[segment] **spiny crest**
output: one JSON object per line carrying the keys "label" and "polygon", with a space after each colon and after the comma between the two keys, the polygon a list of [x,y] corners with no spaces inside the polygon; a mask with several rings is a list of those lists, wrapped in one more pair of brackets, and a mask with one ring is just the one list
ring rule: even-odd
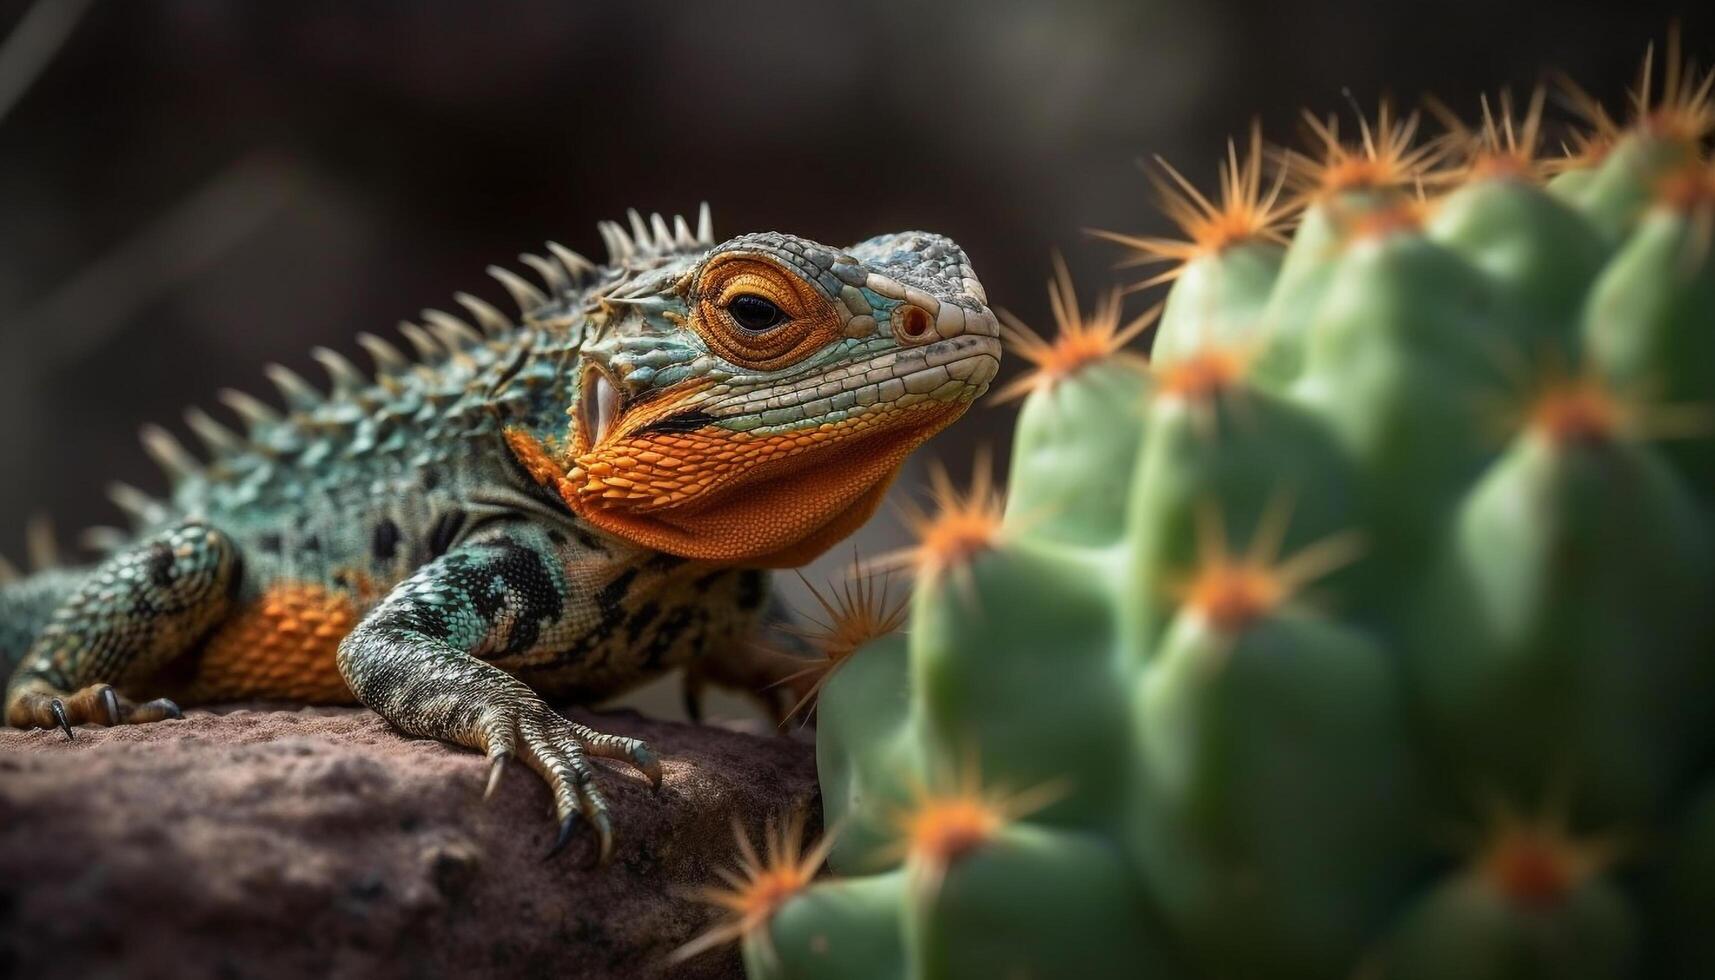
{"label": "spiny crest", "polygon": [[[529,320],[555,307],[561,301],[592,285],[600,276],[601,271],[595,264],[578,253],[556,242],[547,242],[548,257],[526,252],[519,255],[520,261],[533,270],[542,281],[545,291],[523,277],[501,266],[491,265],[486,270],[507,292],[525,320]],[[455,296],[473,314],[482,328],[482,335],[493,337],[506,333],[512,326],[510,319],[480,300],[464,292]]]}
{"label": "spiny crest", "polygon": [[820,608],[821,616],[806,612],[809,627],[786,627],[790,632],[805,639],[822,659],[787,679],[787,683],[814,679],[807,691],[786,715],[786,721],[813,703],[834,672],[862,647],[899,629],[905,623],[909,593],[892,594],[889,572],[866,571],[854,550],[853,560],[847,578],[837,585],[830,585],[825,592],[811,583],[800,570],[797,574]]}
{"label": "spiny crest", "polygon": [[81,548],[93,554],[104,556],[109,555],[129,545],[134,538],[131,534],[120,528],[109,526],[92,526],[80,531],[77,540]]}
{"label": "spiny crest", "polygon": [[712,247],[715,243],[709,206],[705,201],[699,208],[696,229],[692,229],[682,216],[674,216],[671,225],[658,213],[652,214],[647,223],[636,209],[627,209],[629,228],[616,221],[598,222],[598,228],[608,252],[608,265],[616,268],[646,265],[660,258],[689,253]]}
{"label": "spiny crest", "polygon": [[[342,399],[360,410],[373,409],[378,400],[371,393],[397,394],[406,375],[423,375],[428,364],[443,364],[463,377],[473,376],[478,366],[470,354],[475,348],[507,341],[519,322],[472,293],[458,292],[454,298],[471,320],[435,308],[422,311],[423,326],[406,320],[398,328],[415,356],[407,356],[398,346],[374,334],[360,333],[356,338],[375,364],[369,376],[342,354],[321,346],[310,353],[328,375],[329,389],[325,393],[296,372],[278,363],[265,366],[264,374],[275,385],[288,412],[305,416]],[[591,261],[556,242],[546,245],[551,258],[527,253],[520,259],[540,276],[547,292],[512,271],[495,266],[488,270],[513,298],[524,321],[595,281],[601,271]],[[256,445],[264,434],[277,430],[286,419],[281,413],[248,394],[226,389],[219,397],[242,421],[245,435],[232,431],[199,408],[186,409],[186,422],[216,461]],[[142,434],[143,446],[167,473],[173,486],[201,474],[204,464],[163,428],[149,425]],[[709,232],[706,205],[701,228]],[[135,516],[140,508],[126,507]]]}
{"label": "spiny crest", "polygon": [[1436,100],[1428,100],[1429,107],[1447,129],[1451,145],[1464,159],[1456,179],[1474,179],[1490,177],[1516,177],[1532,180],[1541,179],[1546,169],[1538,154],[1547,89],[1539,85],[1534,89],[1522,115],[1516,112],[1510,90],[1502,89],[1496,106],[1485,93],[1480,99],[1482,121],[1478,128],[1469,127],[1448,107]]}
{"label": "spiny crest", "polygon": [[1080,310],[1072,277],[1061,255],[1054,255],[1055,278],[1049,282],[1049,298],[1058,334],[1050,342],[1007,311],[1001,311],[1002,335],[1012,351],[1030,363],[1034,369],[1001,389],[992,401],[1002,403],[1024,397],[1032,392],[1050,389],[1090,364],[1118,357],[1128,357],[1141,365],[1142,355],[1124,355],[1121,350],[1154,322],[1162,310],[1159,305],[1122,326],[1123,291],[1114,289],[1105,294],[1087,316]]}
{"label": "spiny crest", "polygon": [[967,592],[970,585],[969,565],[978,555],[998,545],[1003,536],[1004,494],[993,484],[992,460],[986,448],[978,453],[969,492],[959,493],[945,467],[936,461],[930,473],[932,509],[928,511],[914,504],[905,505],[905,523],[918,540],[918,544],[880,556],[868,565],[871,570],[910,569],[922,582],[933,583],[950,573]]}
{"label": "spiny crest", "polygon": [[184,480],[192,478],[201,471],[202,463],[184,447],[182,443],[166,429],[155,425],[145,425],[141,431],[141,441],[146,452],[166,473],[171,483],[176,486]]}
{"label": "spiny crest", "polygon": [[108,497],[121,511],[125,513],[135,526],[154,526],[167,518],[168,510],[164,504],[145,492],[133,486],[120,482],[115,482],[108,487],[107,492]]}
{"label": "spiny crest", "polygon": [[[263,371],[278,390],[288,412],[301,416],[317,412],[334,403],[349,403],[360,414],[379,403],[374,393],[397,394],[408,375],[428,377],[426,365],[436,364],[460,378],[473,378],[480,366],[471,355],[477,347],[505,342],[520,323],[528,323],[601,279],[605,271],[583,256],[559,243],[548,242],[547,256],[525,253],[519,259],[541,279],[541,286],[506,268],[491,265],[487,271],[507,291],[520,311],[516,320],[486,301],[465,291],[454,296],[471,320],[435,308],[422,311],[422,325],[405,320],[398,329],[416,356],[410,358],[391,342],[365,332],[356,338],[375,364],[369,377],[343,355],[323,346],[311,352],[330,380],[326,393],[284,365],[270,364]],[[657,213],[647,223],[635,209],[629,212],[631,231],[609,221],[599,226],[616,268],[713,246],[713,228],[707,203],[702,204],[694,232],[684,218],[676,216],[670,224]],[[277,410],[242,392],[224,391],[220,397],[244,423],[246,435],[235,434],[199,408],[187,409],[186,422],[216,461],[249,448],[286,421]],[[152,425],[143,432],[143,446],[167,473],[173,486],[201,474],[204,464],[166,430]],[[443,392],[426,392],[424,413],[445,408]]]}
{"label": "spiny crest", "polygon": [[[36,513],[29,518],[25,526],[25,551],[28,569],[32,574],[58,567],[61,559],[58,541],[51,519],[44,513]],[[0,556],[0,585],[10,584],[21,579],[23,575],[4,556]]]}
{"label": "spiny crest", "polygon": [[691,896],[726,913],[717,923],[675,951],[670,960],[677,964],[707,951],[755,935],[761,935],[765,954],[774,952],[767,931],[768,924],[779,909],[813,882],[837,836],[829,831],[808,851],[802,849],[807,813],[800,807],[782,824],[770,816],[764,830],[764,853],[760,857],[736,816],[732,824],[740,857],[734,869],[716,869],[725,887],[708,886],[693,892]]}
{"label": "spiny crest", "polygon": [[1249,547],[1242,554],[1230,548],[1221,511],[1214,502],[1206,502],[1197,509],[1197,568],[1172,587],[1173,594],[1185,609],[1215,631],[1229,635],[1239,633],[1274,612],[1316,580],[1356,559],[1362,548],[1360,537],[1350,532],[1327,537],[1287,557],[1280,554],[1289,525],[1292,504],[1288,495],[1275,495],[1260,517]]}
{"label": "spiny crest", "polygon": [[1063,781],[1053,781],[1020,791],[984,784],[977,752],[967,750],[961,763],[932,765],[928,781],[911,777],[909,802],[893,809],[888,818],[894,829],[894,840],[876,855],[877,860],[889,863],[902,860],[908,864],[914,885],[931,897],[937,894],[948,870],[960,859],[997,838],[1005,828],[1061,799],[1069,788]]}
{"label": "spiny crest", "polygon": [[57,567],[61,561],[58,539],[51,520],[47,515],[39,513],[31,516],[25,525],[25,535],[26,557],[32,571],[40,571]]}
{"label": "spiny crest", "polygon": [[1264,154],[1260,123],[1251,124],[1248,153],[1241,159],[1235,141],[1228,140],[1226,160],[1220,166],[1219,203],[1204,195],[1191,181],[1159,155],[1154,158],[1159,169],[1148,174],[1164,213],[1179,227],[1185,239],[1142,237],[1095,229],[1091,233],[1130,248],[1136,253],[1121,267],[1168,263],[1171,267],[1131,287],[1126,291],[1140,290],[1179,278],[1187,264],[1202,256],[1217,254],[1232,246],[1255,241],[1286,243],[1286,229],[1298,206],[1280,200],[1287,169],[1283,168],[1265,185],[1262,166]]}
{"label": "spiny crest", "polygon": [[1379,104],[1374,124],[1361,114],[1357,116],[1359,132],[1356,143],[1341,140],[1338,117],[1331,115],[1323,120],[1307,110],[1302,115],[1314,147],[1309,154],[1288,150],[1283,156],[1288,182],[1299,194],[1299,203],[1317,201],[1350,190],[1372,190],[1381,191],[1419,188],[1436,178],[1434,171],[1450,149],[1444,140],[1417,141],[1420,118],[1415,112],[1399,119],[1386,99]]}

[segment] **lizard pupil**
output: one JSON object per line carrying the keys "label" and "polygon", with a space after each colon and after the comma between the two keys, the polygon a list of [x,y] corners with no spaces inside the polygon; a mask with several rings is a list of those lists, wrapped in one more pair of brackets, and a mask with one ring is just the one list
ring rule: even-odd
{"label": "lizard pupil", "polygon": [[744,294],[734,298],[728,305],[728,311],[738,325],[747,331],[760,332],[771,329],[788,319],[786,314],[774,303],[760,296],[749,294]]}

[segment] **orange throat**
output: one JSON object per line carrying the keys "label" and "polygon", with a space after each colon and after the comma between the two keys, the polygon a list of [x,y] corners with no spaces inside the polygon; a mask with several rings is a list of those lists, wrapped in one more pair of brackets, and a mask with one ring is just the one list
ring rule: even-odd
{"label": "orange throat", "polygon": [[524,430],[508,430],[506,437],[514,453],[535,479],[554,490],[579,518],[593,526],[644,547],[686,558],[757,567],[792,567],[806,563],[857,529],[874,513],[908,454],[960,415],[965,405],[928,401],[907,408],[876,411],[805,431],[757,435],[708,426],[694,431],[619,433],[570,461],[557,456]]}

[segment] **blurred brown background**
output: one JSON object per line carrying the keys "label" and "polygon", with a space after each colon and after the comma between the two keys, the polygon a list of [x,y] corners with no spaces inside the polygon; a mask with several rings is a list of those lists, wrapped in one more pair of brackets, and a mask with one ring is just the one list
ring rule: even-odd
{"label": "blurred brown background", "polygon": [[[1301,105],[1328,112],[1390,93],[1411,105],[1427,91],[1464,110],[1502,84],[1522,91],[1558,67],[1616,104],[1645,46],[1679,18],[1690,54],[1715,57],[1707,6],[1508,4],[1485,0],[1351,4],[958,0],[698,2],[214,2],[210,0],[53,0],[0,3],[0,32],[31,20],[0,55],[0,552],[18,556],[25,516],[50,511],[67,539],[74,528],[116,519],[102,492],[108,479],[161,486],[134,436],[142,421],[176,422],[183,407],[229,384],[268,394],[259,367],[274,359],[319,379],[308,349],[322,343],[351,353],[356,330],[383,330],[464,288],[503,298],[481,269],[551,239],[599,255],[593,223],[633,206],[672,213],[711,201],[719,235],[776,227],[835,244],[912,226],[950,234],[969,251],[995,302],[1042,326],[1047,316],[1042,286],[1052,248],[1064,249],[1086,293],[1111,281],[1116,250],[1082,234],[1090,226],[1162,233],[1137,161],[1158,152],[1207,185],[1227,136],[1258,116],[1271,139],[1291,140]],[[979,442],[1004,450],[1011,409],[978,410],[931,446],[960,473]],[[899,541],[897,521],[885,515],[867,533],[866,551]],[[46,62],[29,86],[31,58]]]}

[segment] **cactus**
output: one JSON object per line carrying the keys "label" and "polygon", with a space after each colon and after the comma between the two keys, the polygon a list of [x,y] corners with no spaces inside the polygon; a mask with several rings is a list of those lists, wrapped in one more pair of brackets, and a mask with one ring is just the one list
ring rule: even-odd
{"label": "cactus", "polygon": [[1381,112],[1348,143],[1331,120],[1310,119],[1314,147],[1265,180],[1259,135],[1229,153],[1215,201],[1169,168],[1160,180],[1189,242],[1113,236],[1168,270],[1151,362],[1123,355],[1118,294],[1082,318],[1062,268],[1055,284],[1056,342],[1013,325],[1014,347],[1038,368],[1008,394],[1023,394],[1004,510],[992,488],[938,489],[935,514],[920,518],[909,626],[847,655],[820,690],[817,745],[833,876],[805,885],[745,941],[752,976],[1489,978],[1715,975],[1709,904],[1715,891],[1715,249],[1715,167],[1706,159],[1715,77],[1690,72],[1670,44],[1665,84],[1653,89],[1649,58],[1625,126],[1581,98],[1589,128],[1563,160],[1540,159],[1542,98],[1484,106],[1481,125],[1422,142],[1415,117]]}

